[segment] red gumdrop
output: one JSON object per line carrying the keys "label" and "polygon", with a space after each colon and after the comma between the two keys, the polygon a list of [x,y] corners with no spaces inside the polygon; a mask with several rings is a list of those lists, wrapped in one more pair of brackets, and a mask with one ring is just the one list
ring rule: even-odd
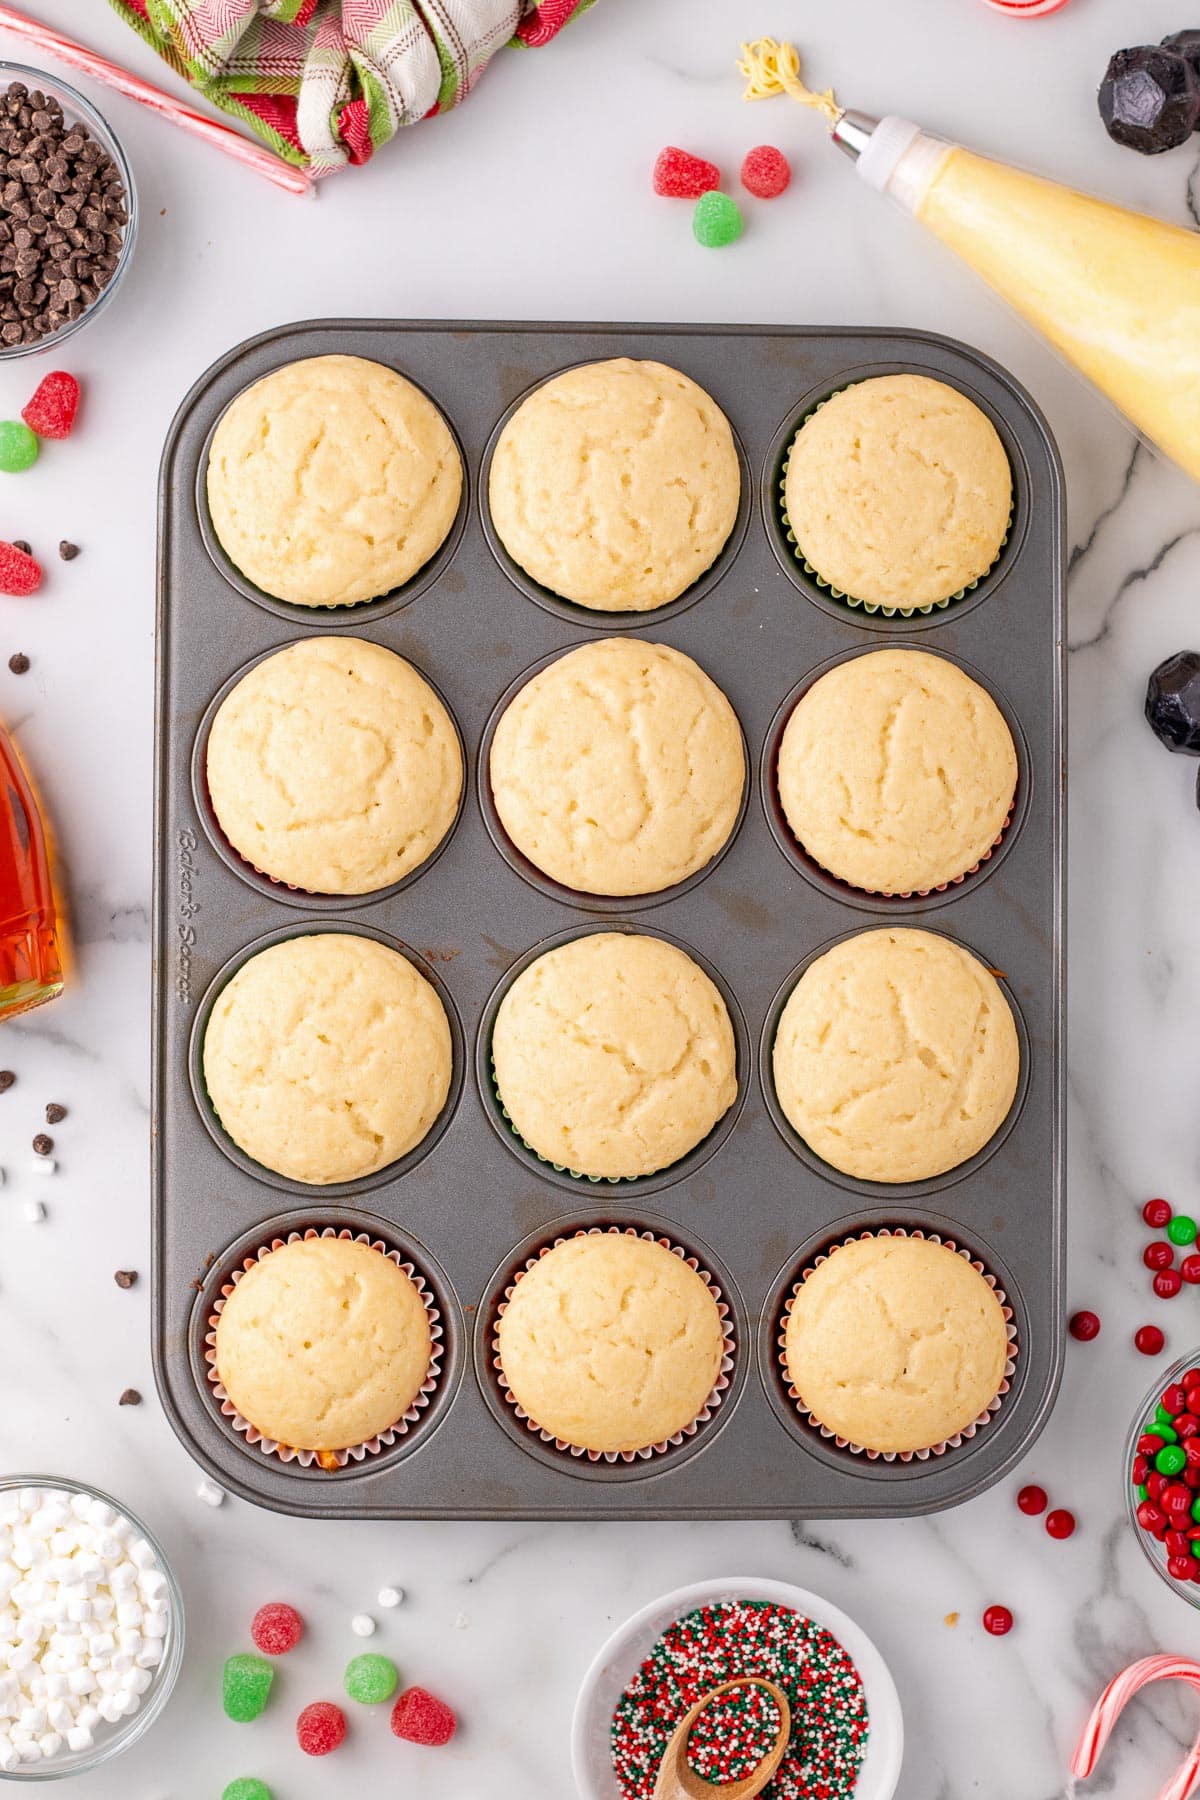
{"label": "red gumdrop", "polygon": [[1045,1511],[1048,1501],[1047,1493],[1042,1487],[1031,1484],[1021,1488],[1017,1496],[1017,1506],[1027,1516],[1036,1516]]}
{"label": "red gumdrop", "polygon": [[1152,1286],[1156,1295],[1161,1298],[1173,1298],[1180,1292],[1182,1285],[1182,1278],[1178,1270],[1171,1268],[1164,1268],[1154,1276]]}
{"label": "red gumdrop", "polygon": [[1063,1540],[1070,1537],[1076,1529],[1076,1522],[1072,1513],[1065,1509],[1056,1509],[1047,1515],[1045,1523],[1048,1534],[1056,1540]]}
{"label": "red gumdrop", "polygon": [[1010,1610],[1002,1605],[994,1604],[987,1607],[982,1616],[983,1627],[989,1634],[999,1636],[1006,1635],[1013,1627],[1013,1616]]}
{"label": "red gumdrop", "polygon": [[1182,1385],[1175,1383],[1168,1386],[1164,1391],[1162,1397],[1162,1404],[1172,1416],[1183,1412],[1186,1405],[1186,1394]]}
{"label": "red gumdrop", "polygon": [[654,191],[658,196],[694,199],[720,187],[720,170],[715,164],[675,146],[667,146],[659,154],[655,162],[652,177]]}
{"label": "red gumdrop", "polygon": [[1089,1310],[1082,1310],[1071,1316],[1068,1327],[1071,1335],[1076,1341],[1088,1342],[1093,1340],[1100,1334],[1101,1322],[1097,1314]]}
{"label": "red gumdrop", "polygon": [[1145,1266],[1152,1271],[1157,1271],[1171,1267],[1174,1260],[1174,1249],[1170,1243],[1162,1240],[1154,1240],[1144,1248],[1142,1260]]}
{"label": "red gumdrop", "polygon": [[391,1715],[391,1730],[398,1738],[428,1746],[439,1747],[448,1743],[456,1728],[456,1717],[450,1707],[421,1687],[413,1687],[401,1694],[395,1702]]}
{"label": "red gumdrop", "polygon": [[1147,1325],[1138,1329],[1133,1338],[1135,1348],[1144,1355],[1153,1356],[1160,1354],[1164,1347],[1165,1339],[1162,1329],[1153,1325]]}
{"label": "red gumdrop", "polygon": [[1169,1556],[1167,1563],[1168,1572],[1173,1578],[1183,1581],[1191,1580],[1196,1561],[1189,1555]]}
{"label": "red gumdrop", "polygon": [[784,192],[791,180],[791,168],[786,157],[775,146],[761,145],[750,150],[741,165],[741,184],[754,196],[765,199],[776,197]]}
{"label": "red gumdrop", "polygon": [[1145,1530],[1156,1533],[1160,1531],[1166,1524],[1165,1514],[1150,1499],[1140,1503],[1136,1512],[1137,1521]]}
{"label": "red gumdrop", "polygon": [[296,1733],[300,1748],[309,1756],[324,1756],[337,1749],[346,1737],[346,1721],[341,1709],[332,1703],[321,1700],[304,1708],[297,1720]]}
{"label": "red gumdrop", "polygon": [[1180,1266],[1180,1270],[1183,1280],[1190,1284],[1200,1283],[1200,1253],[1192,1253],[1184,1258]]}
{"label": "red gumdrop", "polygon": [[69,435],[74,423],[80,396],[80,387],[75,377],[65,371],[52,371],[43,378],[21,415],[26,425],[42,439],[64,439]]}
{"label": "red gumdrop", "polygon": [[41,567],[31,555],[18,549],[11,543],[0,541],[0,594],[23,597],[33,593],[40,586],[43,576]]}
{"label": "red gumdrop", "polygon": [[251,1623],[251,1636],[255,1646],[262,1654],[273,1657],[285,1655],[298,1644],[303,1634],[303,1622],[298,1612],[287,1603],[268,1603],[257,1611]]}

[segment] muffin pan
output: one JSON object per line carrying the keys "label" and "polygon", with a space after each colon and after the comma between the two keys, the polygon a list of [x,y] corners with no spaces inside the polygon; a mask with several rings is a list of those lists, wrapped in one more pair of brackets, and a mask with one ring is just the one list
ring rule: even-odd
{"label": "muffin pan", "polygon": [[[1041,415],[1003,369],[961,344],[917,333],[736,327],[485,325],[337,321],[280,327],[233,350],[202,377],[184,401],[165,446],[160,489],[154,1043],[154,1353],[162,1403],[189,1452],[227,1489],[277,1510],[315,1517],[664,1518],[909,1515],[958,1503],[997,1481],[1025,1452],[1047,1418],[1061,1374],[1064,1224],[1062,657],[1064,510],[1060,462]],[[533,880],[498,838],[482,750],[500,698],[540,660],[614,630],[661,640],[694,657],[731,699],[748,744],[747,806],[724,854],[678,890],[613,906]],[[200,747],[215,699],[247,663],[299,637],[346,630],[404,654],[441,694],[463,737],[468,778],[461,814],[437,856],[398,888],[358,897],[309,896],[269,883],[224,847],[208,805]],[[800,967],[833,939],[890,923],[935,926],[1001,970],[1021,1030],[1023,1077],[1011,1115],[982,1156],[934,1181],[891,1187],[850,1183],[775,1128],[769,1029]],[[267,600],[232,570],[213,538],[203,497],[207,443],[224,407],[251,381],[293,359],[339,351],[395,365],[438,403],[463,449],[467,482],[458,521],[433,563],[393,596],[329,612]],[[487,457],[505,416],[529,389],[572,363],[624,355],[657,359],[690,373],[724,409],[737,436],[745,491],[731,542],[694,589],[654,613],[604,615],[535,591],[498,550],[487,519]],[[313,1189],[261,1170],[226,1140],[205,1096],[196,1050],[217,983],[270,938],[310,929],[359,930],[398,946],[436,980],[454,1032],[455,1081],[445,1113],[416,1153],[363,1183]],[[727,991],[738,1037],[739,1099],[731,1116],[678,1168],[642,1183],[595,1183],[551,1170],[511,1140],[490,1083],[489,1023],[510,973],[538,948],[576,928],[663,932],[692,951]],[[770,773],[785,706],[832,660],[880,646],[881,639],[946,654],[986,684],[1015,728],[1021,765],[1016,807],[999,849],[978,870],[944,892],[909,901],[862,894],[803,865],[773,800]],[[397,1446],[330,1473],[261,1455],[223,1419],[205,1378],[204,1335],[214,1299],[247,1248],[290,1230],[361,1229],[399,1247],[433,1283],[444,1323],[446,1362],[429,1410]],[[964,389],[993,418],[1014,467],[1014,528],[997,564],[960,602],[910,619],[852,609],[809,580],[789,547],[777,504],[779,462],[799,422],[821,398],[857,378],[908,369]],[[525,1260],[569,1230],[608,1223],[655,1231],[715,1272],[732,1309],[736,1347],[729,1388],[714,1417],[681,1445],[625,1466],[572,1458],[526,1430],[503,1399],[488,1353],[499,1295]],[[784,1392],[774,1353],[782,1302],[801,1267],[852,1231],[888,1224],[950,1237],[1001,1279],[1022,1345],[1011,1388],[989,1428],[935,1459],[888,1463],[849,1454],[808,1427]]]}

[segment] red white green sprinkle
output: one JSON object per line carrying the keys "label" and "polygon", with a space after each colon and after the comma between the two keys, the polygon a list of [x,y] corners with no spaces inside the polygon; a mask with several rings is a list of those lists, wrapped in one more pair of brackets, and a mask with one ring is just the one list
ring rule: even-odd
{"label": "red white green sprinkle", "polygon": [[[853,1661],[831,1633],[791,1609],[764,1602],[725,1601],[698,1609],[668,1627],[626,1689],[612,1718],[611,1757],[623,1800],[650,1800],[667,1745],[682,1716],[711,1689],[737,1676],[755,1675],[776,1682],[786,1693],[792,1709],[792,1738],[780,1769],[764,1791],[764,1800],[849,1800],[856,1790],[869,1730],[865,1691]],[[748,1688],[717,1703],[703,1715],[690,1736],[688,1761],[699,1776],[718,1787],[746,1776],[768,1750],[778,1726],[778,1710],[764,1690]]]}

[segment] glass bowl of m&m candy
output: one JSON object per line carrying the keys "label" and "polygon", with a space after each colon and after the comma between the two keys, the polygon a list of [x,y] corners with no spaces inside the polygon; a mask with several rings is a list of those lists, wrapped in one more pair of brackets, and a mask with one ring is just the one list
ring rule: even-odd
{"label": "glass bowl of m&m candy", "polygon": [[1126,1449],[1126,1492],[1130,1518],[1143,1549],[1160,1576],[1194,1605],[1200,1608],[1200,1347],[1160,1372],[1135,1414]]}

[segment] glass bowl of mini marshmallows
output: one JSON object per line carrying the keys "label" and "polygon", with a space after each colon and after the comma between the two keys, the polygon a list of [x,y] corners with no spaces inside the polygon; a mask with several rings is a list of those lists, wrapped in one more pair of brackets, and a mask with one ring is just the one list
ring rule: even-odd
{"label": "glass bowl of mini marshmallows", "polygon": [[23,1475],[0,1478],[0,1782],[51,1780],[87,1772],[119,1754],[141,1737],[165,1706],[184,1657],[184,1618],[181,1592],[157,1540],[128,1509],[102,1492],[58,1477]]}

